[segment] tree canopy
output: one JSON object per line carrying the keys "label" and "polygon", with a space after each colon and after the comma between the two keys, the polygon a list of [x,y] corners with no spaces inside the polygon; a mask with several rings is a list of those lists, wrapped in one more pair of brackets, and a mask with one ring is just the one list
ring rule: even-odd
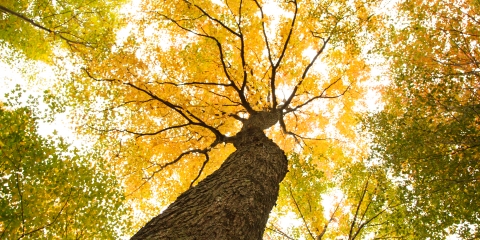
{"label": "tree canopy", "polygon": [[[232,151],[231,138],[244,127],[247,118],[255,116],[259,119],[255,124],[265,129],[277,122],[268,124],[269,115],[280,115],[279,124],[267,132],[287,152],[301,145],[308,151],[320,153],[327,144],[313,144],[318,139],[331,138],[333,134],[327,134],[323,127],[328,124],[346,129],[353,118],[348,114],[361,90],[361,82],[367,79],[369,69],[362,58],[360,46],[368,40],[360,34],[376,22],[369,12],[375,3],[317,2],[310,4],[293,1],[289,2],[234,1],[220,2],[174,1],[169,3],[143,2],[136,6],[141,14],[129,15],[129,25],[121,30],[123,35],[108,57],[87,62],[83,70],[83,78],[72,84],[74,98],[98,113],[87,116],[86,125],[109,136],[112,145],[122,149],[119,159],[128,178],[129,192],[144,199],[162,194],[162,206],[174,200],[177,195],[215,170]],[[177,179],[172,183],[164,180]],[[171,184],[177,185],[172,191]]]}

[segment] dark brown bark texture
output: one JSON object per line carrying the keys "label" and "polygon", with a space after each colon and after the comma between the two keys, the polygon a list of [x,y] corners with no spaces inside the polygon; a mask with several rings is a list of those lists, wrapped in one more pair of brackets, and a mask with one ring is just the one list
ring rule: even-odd
{"label": "dark brown bark texture", "polygon": [[193,187],[182,194],[162,213],[154,218],[135,234],[131,239],[194,239],[198,240],[209,239],[246,239],[250,240],[261,239],[271,210],[275,204],[278,196],[279,184],[287,173],[288,164],[285,154],[274,142],[267,138],[260,128],[250,128],[241,131],[235,138],[234,144],[237,150],[227,158],[220,168]]}

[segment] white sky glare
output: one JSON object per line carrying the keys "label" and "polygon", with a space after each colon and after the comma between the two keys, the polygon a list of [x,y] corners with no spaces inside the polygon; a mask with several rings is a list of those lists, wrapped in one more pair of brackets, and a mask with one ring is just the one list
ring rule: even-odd
{"label": "white sky glare", "polygon": [[[29,106],[28,101],[30,95],[38,99],[39,105],[29,107],[34,107],[40,111],[49,111],[48,106],[42,101],[42,97],[45,91],[50,91],[54,85],[61,77],[56,74],[53,67],[41,61],[36,61],[28,60],[21,54],[17,53],[6,47],[0,47],[0,56],[9,56],[4,58],[0,59],[0,102],[6,102],[5,94],[9,94],[18,86],[25,92],[19,100],[20,107]],[[53,122],[47,122],[43,120],[38,120],[38,133],[44,137],[47,138],[56,132],[68,142],[77,146],[86,144],[78,140],[72,124],[67,112],[63,113],[57,113],[54,118]],[[64,67],[70,67],[66,62]]]}

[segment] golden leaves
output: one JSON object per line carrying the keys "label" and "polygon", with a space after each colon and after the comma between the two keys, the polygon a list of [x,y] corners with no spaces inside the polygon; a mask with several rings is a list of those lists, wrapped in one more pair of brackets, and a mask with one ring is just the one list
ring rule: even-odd
{"label": "golden leaves", "polygon": [[[360,57],[357,45],[360,41],[354,37],[358,22],[352,21],[354,9],[335,8],[292,1],[284,3],[249,1],[143,1],[140,5],[142,12],[128,20],[130,32],[118,46],[104,58],[91,59],[86,65],[81,79],[76,79],[84,93],[77,99],[97,114],[86,115],[86,125],[105,134],[102,143],[112,151],[112,157],[119,165],[117,171],[121,176],[132,199],[139,199],[136,207],[154,210],[160,206],[148,207],[149,199],[162,198],[161,205],[173,200],[175,196],[216,169],[233,149],[227,139],[239,132],[243,121],[256,111],[283,111],[283,121],[269,130],[269,134],[283,149],[317,154],[328,150],[331,143],[326,144],[318,139],[330,138],[339,132],[351,138],[349,125],[355,122],[350,115],[355,101],[362,94],[349,94],[350,88],[361,92],[356,83],[367,79],[369,70]],[[346,6],[345,2],[339,1],[331,5]],[[337,127],[335,131],[326,129]]]}

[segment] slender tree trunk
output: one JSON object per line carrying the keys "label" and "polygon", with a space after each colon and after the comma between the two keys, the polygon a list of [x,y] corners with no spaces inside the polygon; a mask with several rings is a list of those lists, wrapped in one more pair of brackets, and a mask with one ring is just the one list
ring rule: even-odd
{"label": "slender tree trunk", "polygon": [[284,153],[276,144],[266,137],[262,130],[255,128],[251,128],[238,133],[233,144],[238,149],[228,157],[221,167],[194,187],[185,192],[161,214],[155,217],[135,234],[132,239],[219,239],[261,239],[271,210],[275,204],[278,196],[279,184],[287,174],[287,160]]}

